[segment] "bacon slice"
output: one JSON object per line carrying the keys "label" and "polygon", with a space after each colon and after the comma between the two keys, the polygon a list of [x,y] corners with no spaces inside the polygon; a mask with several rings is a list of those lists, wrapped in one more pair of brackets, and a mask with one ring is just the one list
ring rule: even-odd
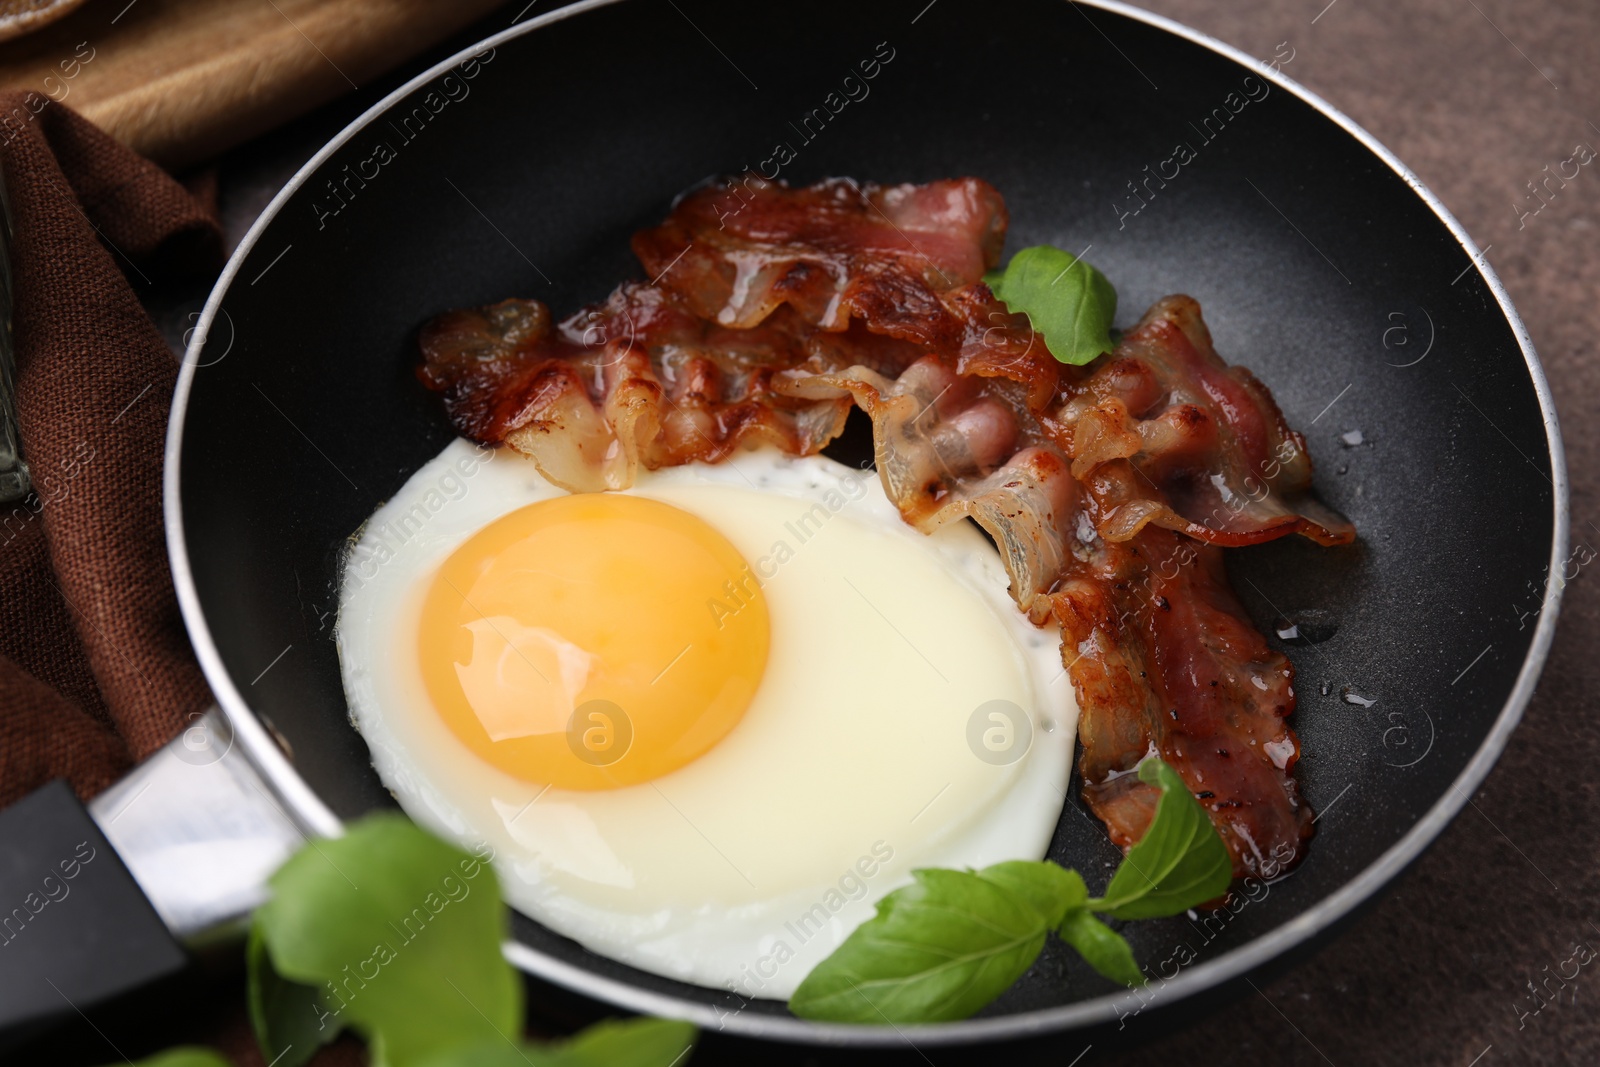
{"label": "bacon slice", "polygon": [[[1082,507],[1082,492],[1063,453],[1040,437],[1025,412],[1019,412],[980,379],[962,376],[935,355],[925,356],[893,379],[860,364],[829,373],[795,371],[780,377],[775,386],[785,394],[823,399],[842,396],[853,399],[873,420],[876,465],[887,495],[908,522],[925,531],[968,516],[985,529],[999,548],[1012,580],[1012,595],[1024,611],[1032,611],[1035,601],[1055,583],[1071,559],[1068,542]],[[1041,604],[1035,622],[1048,617],[1049,604]]]}
{"label": "bacon slice", "polygon": [[797,191],[750,175],[743,182],[702,186],[682,196],[663,225],[635,234],[632,247],[647,272],[679,292],[697,315],[726,326],[749,329],[784,304],[824,331],[844,330],[853,316],[865,319],[872,330],[928,346],[951,343],[962,326],[940,303],[939,293],[959,285],[975,283],[1000,255],[1007,221],[1003,200],[990,184],[974,179],[885,187],[834,178]]}
{"label": "bacon slice", "polygon": [[1228,585],[1220,548],[1153,526],[1126,543],[1098,542],[1050,598],[1054,617],[1062,626],[1064,647],[1075,650],[1068,669],[1080,698],[1080,765],[1086,801],[1105,822],[1113,841],[1126,848],[1143,836],[1160,794],[1131,771],[1152,751],[1171,764],[1206,807],[1235,860],[1236,873],[1271,877],[1295,863],[1311,830],[1311,810],[1300,801],[1292,770],[1299,757],[1298,741],[1284,719],[1295,707],[1292,665],[1253,628]]}
{"label": "bacon slice", "polygon": [[772,392],[771,374],[800,360],[806,334],[790,316],[776,317],[758,329],[727,329],[694,316],[672,292],[632,283],[619,288],[604,304],[583,310],[554,327],[547,307],[534,300],[510,300],[488,307],[447,312],[425,326],[419,339],[425,361],[418,374],[426,385],[442,393],[452,422],[463,436],[488,444],[508,444],[530,456],[549,480],[572,491],[593,491],[631,486],[640,463],[650,469],[698,460],[717,463],[742,446],[767,443],[794,454],[815,454],[844,428],[849,400],[795,400]]}
{"label": "bacon slice", "polygon": [[1213,544],[1242,547],[1298,532],[1324,545],[1345,544],[1354,539],[1353,526],[1309,497],[1312,469],[1303,437],[1289,428],[1268,390],[1245,368],[1227,366],[1215,351],[1197,303],[1189,297],[1174,296],[1158,301],[1122,339],[1115,352],[1091,365],[1052,417],[1057,425],[1070,428],[1075,476],[1095,485],[1103,514],[1098,529],[1113,541],[1128,541],[1149,522]]}
{"label": "bacon slice", "polygon": [[1023,316],[1009,312],[980,280],[1000,256],[1007,220],[1000,194],[976,178],[888,188],[836,178],[801,190],[751,177],[690,190],[661,225],[634,235],[633,248],[655,284],[632,283],[559,324],[534,300],[440,315],[422,331],[423,381],[443,394],[450,417],[463,435],[527,452],[553,482],[580,491],[628,486],[638,468],[723,459],[742,446],[765,442],[795,454],[815,453],[838,433],[852,404],[871,416],[879,477],[905,519],[924,530],[969,517],[990,533],[1005,559],[1017,604],[1036,622],[1061,624],[1064,660],[1077,692],[1084,796],[1119,845],[1128,847],[1145,833],[1157,795],[1130,773],[1152,751],[1171,763],[1210,812],[1242,875],[1282,873],[1301,857],[1311,822],[1292,775],[1300,747],[1286,720],[1295,707],[1292,666],[1252,626],[1228,585],[1220,550],[1298,533],[1326,545],[1349,543],[1354,528],[1309,497],[1311,466],[1305,444],[1255,377],[1219,358],[1194,300],[1179,295],[1159,301],[1109,354],[1082,368],[1057,363]]}

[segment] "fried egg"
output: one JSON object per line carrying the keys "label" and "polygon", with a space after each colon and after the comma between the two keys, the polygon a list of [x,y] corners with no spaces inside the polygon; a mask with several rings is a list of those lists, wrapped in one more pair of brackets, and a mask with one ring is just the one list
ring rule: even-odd
{"label": "fried egg", "polygon": [[1064,802],[1077,716],[1054,628],[1035,629],[1012,604],[998,553],[973,525],[960,522],[926,536],[904,524],[872,472],[761,448],[712,464],[643,471],[628,491],[573,495],[547,482],[528,458],[455,440],[364,525],[344,566],[337,639],[349,707],[383,781],[418,824],[470,846],[489,843],[507,902],[526,915],[604,955],[661,976],[781,1000],[917,867],[969,867],[1044,856]]}

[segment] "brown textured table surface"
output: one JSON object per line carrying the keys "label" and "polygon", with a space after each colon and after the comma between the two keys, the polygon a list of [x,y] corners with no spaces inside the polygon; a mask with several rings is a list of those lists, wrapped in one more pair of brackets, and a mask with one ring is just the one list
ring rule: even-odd
{"label": "brown textured table surface", "polygon": [[[1568,589],[1555,642],[1537,693],[1503,756],[1469,806],[1389,895],[1320,955],[1205,1022],[1126,1058],[1129,1064],[1466,1065],[1600,1063],[1600,844],[1600,786],[1594,774],[1600,755],[1594,700],[1600,693],[1600,614],[1585,572]],[[1483,248],[1520,311],[1550,379],[1565,436],[1571,476],[1573,543],[1600,541],[1600,431],[1594,418],[1600,379],[1600,254],[1600,172],[1587,165],[1537,213],[1527,184],[1572,155],[1577,144],[1600,147],[1600,4],[1570,0],[1266,0],[1143,0],[1145,6],[1264,58],[1288,40],[1296,58],[1284,69],[1376,136],[1419,175]]]}
{"label": "brown textured table surface", "polygon": [[[1600,907],[1600,781],[1600,734],[1592,727],[1587,698],[1600,692],[1600,613],[1586,568],[1569,589],[1556,640],[1539,690],[1504,755],[1469,806],[1391,893],[1320,954],[1190,1029],[1163,1038],[1115,1061],[1129,1064],[1444,1065],[1600,1064]],[[1295,57],[1286,70],[1383,141],[1421,177],[1483,247],[1520,311],[1549,375],[1562,420],[1571,475],[1574,541],[1600,545],[1600,430],[1590,417],[1600,377],[1595,338],[1600,335],[1600,256],[1600,165],[1586,165],[1535,215],[1527,184],[1572,155],[1577,144],[1600,145],[1600,5],[1590,0],[1144,0],[1145,5],[1260,57],[1272,56],[1285,41]],[[285,179],[328,137],[394,82],[391,78],[230,155],[221,166],[223,206],[235,241]],[[187,301],[162,314],[170,334],[180,335],[195,304]],[[525,5],[519,0],[462,37],[496,30]]]}

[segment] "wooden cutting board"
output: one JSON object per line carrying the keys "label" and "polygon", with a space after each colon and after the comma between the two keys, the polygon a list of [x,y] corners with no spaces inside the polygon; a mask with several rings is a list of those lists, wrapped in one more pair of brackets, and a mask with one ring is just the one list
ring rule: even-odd
{"label": "wooden cutting board", "polygon": [[0,88],[29,89],[74,108],[141,153],[173,169],[199,162],[365,83],[499,6],[506,0],[92,0],[71,14],[29,35],[0,43]]}

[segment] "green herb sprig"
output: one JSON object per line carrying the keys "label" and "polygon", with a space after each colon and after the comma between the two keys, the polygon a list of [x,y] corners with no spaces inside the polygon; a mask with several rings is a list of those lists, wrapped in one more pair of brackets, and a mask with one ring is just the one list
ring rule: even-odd
{"label": "green herb sprig", "polygon": [[1101,271],[1068,252],[1047,244],[1019,250],[1003,270],[990,271],[983,280],[1011,312],[1027,314],[1035,332],[1040,335],[1051,354],[1060,362],[1080,366],[1113,349],[1111,332],[1117,305],[1117,293]]}
{"label": "green herb sprig", "polygon": [[1140,780],[1162,791],[1155,814],[1143,838],[1129,850],[1101,897],[1090,898],[1081,874],[1051,862],[1012,861],[977,870],[922,869],[913,872],[914,882],[879,901],[876,916],[860,926],[803,980],[788,1004],[793,1014],[813,1020],[870,1024],[928,1023],[966,1018],[993,1001],[1029,969],[1051,932],[1075,949],[1101,975],[1128,986],[1143,984],[1143,975],[1126,940],[1096,915],[1126,920],[1170,916],[1226,894],[1231,881],[1231,859],[1208,816],[1171,766],[1152,756],[1138,766]]}
{"label": "green herb sprig", "polygon": [[[429,834],[402,816],[382,813],[350,824],[344,837],[308,843],[271,877],[272,898],[253,915],[247,950],[249,1012],[264,1058],[278,1067],[299,1067],[347,1027],[365,1037],[374,1067],[664,1067],[684,1063],[697,1035],[690,1023],[650,1018],[602,1022],[563,1042],[535,1043],[523,1040],[522,984],[500,951],[506,932],[506,914],[487,848],[472,854]],[[226,1061],[207,1049],[177,1048],[144,1061],[145,1067],[226,1067]]]}

